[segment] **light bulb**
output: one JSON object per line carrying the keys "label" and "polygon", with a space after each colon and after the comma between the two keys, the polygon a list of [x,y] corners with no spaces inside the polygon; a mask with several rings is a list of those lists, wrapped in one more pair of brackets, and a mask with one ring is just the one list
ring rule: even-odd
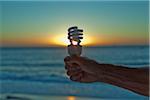
{"label": "light bulb", "polygon": [[82,29],[78,29],[78,27],[76,26],[73,27],[70,27],[68,30],[68,38],[70,41],[70,45],[68,45],[68,51],[69,55],[72,55],[70,56],[75,55],[79,55],[77,56],[81,55],[82,47],[80,44],[81,40],[82,39],[83,39],[82,35],[84,34],[82,32],[84,31]]}

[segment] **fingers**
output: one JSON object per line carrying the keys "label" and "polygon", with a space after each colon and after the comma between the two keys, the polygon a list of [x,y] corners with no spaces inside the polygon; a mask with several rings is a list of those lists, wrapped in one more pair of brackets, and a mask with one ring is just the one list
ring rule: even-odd
{"label": "fingers", "polygon": [[69,78],[73,81],[77,81],[81,79],[82,75],[82,69],[81,71],[80,67],[79,67],[71,66],[73,67],[68,67],[67,70],[67,75],[71,77]]}
{"label": "fingers", "polygon": [[70,76],[70,79],[73,81],[80,81],[82,77],[82,72],[79,73],[75,75]]}
{"label": "fingers", "polygon": [[64,60],[65,62],[69,61],[71,57],[69,56],[65,57]]}
{"label": "fingers", "polygon": [[84,57],[73,56],[69,57],[71,56],[67,56],[64,60],[65,64],[65,68],[67,71],[67,75],[71,77],[69,78],[73,81],[77,81],[80,82],[83,75],[83,72],[81,68],[81,64],[83,63],[84,59]]}
{"label": "fingers", "polygon": [[72,58],[68,56],[69,57],[67,57],[64,59],[65,63],[65,69],[68,70],[74,70],[72,71],[76,70],[80,70],[81,69],[79,64],[75,63],[69,63],[69,60]]}
{"label": "fingers", "polygon": [[67,56],[64,60],[65,63],[75,63],[79,65],[82,63],[82,59],[85,57],[73,56]]}
{"label": "fingers", "polygon": [[77,70],[81,69],[79,65],[74,63],[70,64],[71,63],[66,63],[65,65],[65,69],[68,70]]}
{"label": "fingers", "polygon": [[68,76],[72,76],[77,75],[80,73],[82,73],[82,70],[73,70],[75,71],[71,70],[68,70],[67,73]]}
{"label": "fingers", "polygon": [[71,77],[69,78],[73,81],[77,81],[81,79],[82,75],[82,71],[80,67],[76,64],[72,63],[74,64],[69,64],[67,62],[65,67],[67,71],[67,75]]}

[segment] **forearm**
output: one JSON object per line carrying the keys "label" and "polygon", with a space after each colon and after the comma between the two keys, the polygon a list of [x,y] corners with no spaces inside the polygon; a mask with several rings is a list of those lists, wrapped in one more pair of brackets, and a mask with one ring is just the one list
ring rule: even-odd
{"label": "forearm", "polygon": [[[149,73],[148,75],[149,71],[147,67],[147,69],[139,68],[126,68],[128,67],[117,66],[109,64],[103,64],[104,68],[103,66],[103,75],[97,75],[100,76],[100,80],[99,81],[107,83],[118,86],[124,88],[128,89],[137,93],[148,96],[149,94]],[[102,76],[105,78],[101,79],[101,77]],[[102,64],[99,65],[102,66]]]}

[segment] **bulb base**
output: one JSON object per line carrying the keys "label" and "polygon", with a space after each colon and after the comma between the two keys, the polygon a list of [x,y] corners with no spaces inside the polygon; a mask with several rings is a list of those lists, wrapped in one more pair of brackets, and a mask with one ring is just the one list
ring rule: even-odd
{"label": "bulb base", "polygon": [[68,45],[68,52],[70,56],[80,56],[82,52],[82,46],[80,45]]}

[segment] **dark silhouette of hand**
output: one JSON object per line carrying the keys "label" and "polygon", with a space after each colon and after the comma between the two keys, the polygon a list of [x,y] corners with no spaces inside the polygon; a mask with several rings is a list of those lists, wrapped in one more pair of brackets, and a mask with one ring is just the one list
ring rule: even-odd
{"label": "dark silhouette of hand", "polygon": [[74,81],[87,83],[94,82],[102,82],[118,86],[132,91],[146,96],[149,96],[149,67],[145,68],[131,68],[118,65],[108,64],[102,64],[90,59],[84,57],[74,56],[69,56],[64,59],[65,63],[65,67],[67,71],[67,75],[69,75],[71,80]]}
{"label": "dark silhouette of hand", "polygon": [[72,56],[73,57],[68,56],[64,59],[65,63],[65,67],[67,71],[67,75],[69,75],[71,80],[81,82],[94,82],[98,81],[97,72],[96,72],[98,68],[96,68],[100,65],[95,61],[84,57]]}

